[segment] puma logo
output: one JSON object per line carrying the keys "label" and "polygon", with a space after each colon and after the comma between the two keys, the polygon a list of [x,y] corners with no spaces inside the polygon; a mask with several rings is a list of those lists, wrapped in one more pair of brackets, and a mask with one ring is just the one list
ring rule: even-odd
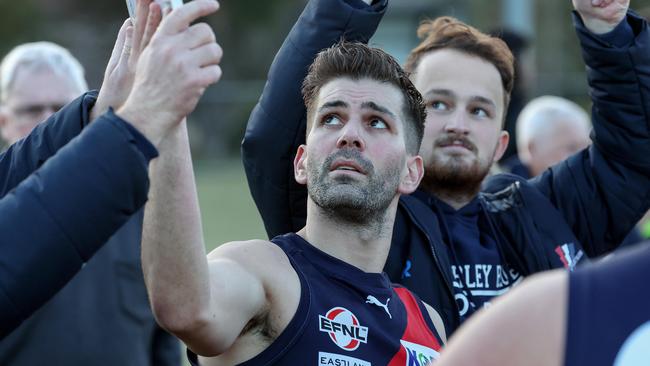
{"label": "puma logo", "polygon": [[368,295],[365,303],[367,303],[375,305],[381,307],[385,310],[391,320],[392,316],[388,308],[388,304],[391,298],[387,298],[386,304],[381,303],[377,298],[371,295]]}

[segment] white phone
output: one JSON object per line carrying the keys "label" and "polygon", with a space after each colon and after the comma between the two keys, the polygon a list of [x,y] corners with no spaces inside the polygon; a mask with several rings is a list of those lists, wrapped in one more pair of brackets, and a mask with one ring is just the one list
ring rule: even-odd
{"label": "white phone", "polygon": [[130,18],[134,21],[136,18],[136,0],[126,0],[127,7]]}
{"label": "white phone", "polygon": [[[183,5],[183,0],[155,0],[155,2],[159,4],[164,13],[168,8],[173,10],[178,8]],[[130,16],[132,20],[135,20],[137,15],[136,12],[137,7],[136,0],[126,0],[127,8]]]}
{"label": "white phone", "polygon": [[183,0],[154,0],[160,5],[163,12],[169,8],[169,9],[173,10],[178,8],[182,6],[183,4]]}

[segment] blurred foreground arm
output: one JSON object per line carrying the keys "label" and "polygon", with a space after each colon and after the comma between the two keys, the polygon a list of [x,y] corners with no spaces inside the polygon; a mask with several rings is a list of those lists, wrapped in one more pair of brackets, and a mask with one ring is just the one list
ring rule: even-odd
{"label": "blurred foreground arm", "polygon": [[483,309],[467,321],[452,337],[435,366],[509,366],[523,365],[532,366],[558,366],[563,365],[567,305],[568,301],[568,274],[564,271],[554,271],[532,277],[511,292],[499,298],[488,308]]}

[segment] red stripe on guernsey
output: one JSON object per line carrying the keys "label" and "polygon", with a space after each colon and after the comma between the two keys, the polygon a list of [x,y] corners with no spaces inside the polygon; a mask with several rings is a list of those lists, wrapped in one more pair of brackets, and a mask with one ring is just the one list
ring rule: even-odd
{"label": "red stripe on guernsey", "polygon": [[568,263],[564,252],[561,246],[557,246],[559,247],[556,247],[555,252],[557,253],[565,268],[569,268],[569,263]]}
{"label": "red stripe on guernsey", "polygon": [[422,366],[426,365],[421,357],[414,357],[415,353],[414,349],[406,349],[405,342],[424,348],[428,348],[436,352],[440,352],[441,348],[440,342],[428,325],[422,313],[415,297],[407,289],[398,287],[394,289],[404,305],[407,313],[407,325],[404,333],[401,338],[402,342],[399,350],[387,366],[411,366],[413,365]]}

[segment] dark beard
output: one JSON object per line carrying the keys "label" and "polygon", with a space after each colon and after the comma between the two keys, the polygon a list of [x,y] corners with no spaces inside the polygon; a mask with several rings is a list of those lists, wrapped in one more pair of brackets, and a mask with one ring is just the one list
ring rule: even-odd
{"label": "dark beard", "polygon": [[[323,209],[324,213],[334,220],[343,224],[363,226],[383,223],[386,211],[395,196],[399,180],[399,167],[390,167],[384,174],[376,175],[373,164],[363,158],[357,149],[345,149],[337,152],[326,158],[323,164],[315,164],[309,167],[308,189],[309,195],[316,205]],[[365,184],[344,176],[332,181],[329,177],[330,167],[334,160],[342,157],[354,161],[365,171],[369,181]]]}
{"label": "dark beard", "polygon": [[477,159],[469,166],[464,166],[452,161],[444,164],[434,157],[434,161],[425,167],[425,173],[422,181],[420,185],[424,190],[441,198],[459,198],[463,199],[472,198],[479,193],[483,181],[489,172],[490,163],[483,167]]}
{"label": "dark beard", "polygon": [[[456,161],[453,157],[444,163],[435,152],[435,147],[431,162],[427,162],[423,179],[420,185],[425,191],[442,199],[449,199],[457,201],[468,201],[474,198],[480,190],[483,181],[489,172],[497,148],[496,145],[492,155],[487,162],[482,162],[477,158],[468,166]],[[436,147],[444,146],[454,141],[461,141],[466,148],[478,157],[478,148],[464,136],[455,134],[448,134],[439,138],[435,142]]]}

